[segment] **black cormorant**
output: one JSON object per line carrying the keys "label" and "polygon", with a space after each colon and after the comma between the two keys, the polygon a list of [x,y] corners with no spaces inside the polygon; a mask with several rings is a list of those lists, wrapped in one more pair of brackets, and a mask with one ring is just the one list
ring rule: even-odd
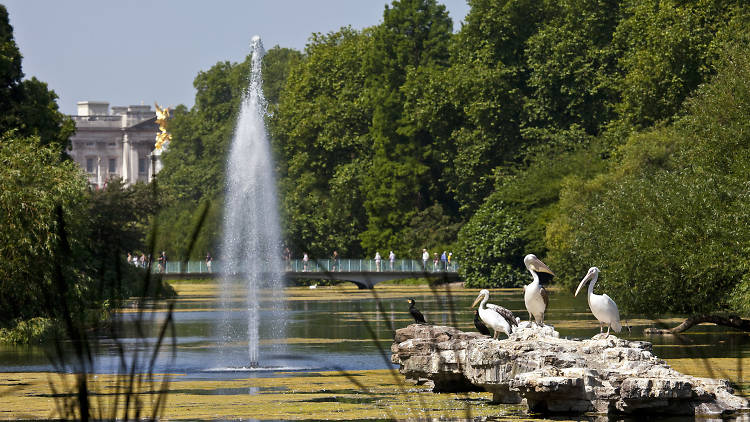
{"label": "black cormorant", "polygon": [[416,323],[426,323],[426,322],[423,315],[419,310],[415,308],[415,301],[412,297],[412,299],[408,299],[408,303],[410,304],[409,309],[409,311]]}

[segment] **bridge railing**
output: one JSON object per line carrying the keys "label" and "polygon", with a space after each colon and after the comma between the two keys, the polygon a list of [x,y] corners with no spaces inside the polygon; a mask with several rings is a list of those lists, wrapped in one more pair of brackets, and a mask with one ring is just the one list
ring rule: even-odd
{"label": "bridge railing", "polygon": [[[425,267],[422,260],[396,260],[392,263],[386,259],[380,261],[379,263],[372,259],[339,259],[336,265],[332,259],[317,260],[313,259],[306,261],[300,259],[283,261],[284,271],[289,272],[410,272],[418,273],[447,272],[454,273],[458,271],[459,263],[452,260],[450,264],[438,261],[437,266],[432,259],[427,261]],[[222,273],[221,261],[214,260],[209,271],[206,261],[168,261],[163,271],[157,261],[153,263],[152,268],[153,273],[178,274],[199,274]]]}
{"label": "bridge railing", "polygon": [[378,263],[373,259],[339,259],[336,265],[332,259],[310,260],[306,262],[302,260],[292,260],[286,263],[286,271],[297,272],[406,272],[412,272],[416,273],[431,272],[457,272],[459,266],[458,262],[453,261],[449,264],[438,261],[437,266],[432,259],[428,261],[425,267],[422,260],[396,260],[392,263],[386,259],[382,260]]}

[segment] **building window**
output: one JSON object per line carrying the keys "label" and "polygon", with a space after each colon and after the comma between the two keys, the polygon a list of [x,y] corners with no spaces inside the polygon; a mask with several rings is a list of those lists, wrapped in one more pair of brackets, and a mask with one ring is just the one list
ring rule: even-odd
{"label": "building window", "polygon": [[94,158],[86,158],[86,171],[89,173],[94,173]]}
{"label": "building window", "polygon": [[109,161],[109,173],[116,173],[116,159],[114,158],[110,158]]}
{"label": "building window", "polygon": [[138,163],[138,170],[140,174],[145,174],[147,171],[147,162],[146,158],[139,158]]}

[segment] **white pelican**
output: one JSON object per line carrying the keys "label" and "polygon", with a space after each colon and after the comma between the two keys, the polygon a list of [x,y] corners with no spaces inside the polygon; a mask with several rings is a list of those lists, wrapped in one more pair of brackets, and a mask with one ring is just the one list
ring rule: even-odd
{"label": "white pelican", "polygon": [[486,303],[489,299],[489,291],[483,288],[472,305],[472,308],[481,301],[478,312],[481,319],[487,326],[494,330],[494,334],[493,338],[497,338],[500,331],[508,335],[512,332],[512,327],[517,326],[517,322],[512,312],[505,308],[497,305]]}
{"label": "white pelican", "polygon": [[597,281],[600,270],[596,267],[591,267],[586,275],[580,283],[576,291],[574,296],[578,296],[577,295],[586,282],[590,281],[588,289],[588,302],[592,313],[600,323],[600,333],[603,332],[603,323],[608,325],[606,337],[609,335],[610,327],[616,332],[620,332],[622,327],[620,321],[619,312],[616,304],[607,294],[599,295],[593,293],[594,287]]}
{"label": "white pelican", "polygon": [[540,260],[534,254],[529,254],[524,259],[524,263],[527,269],[532,274],[533,280],[529,285],[524,286],[524,300],[526,308],[529,314],[529,321],[531,321],[533,316],[535,322],[540,326],[544,326],[544,315],[549,301],[547,292],[540,282],[539,272],[547,273],[554,277],[554,273]]}

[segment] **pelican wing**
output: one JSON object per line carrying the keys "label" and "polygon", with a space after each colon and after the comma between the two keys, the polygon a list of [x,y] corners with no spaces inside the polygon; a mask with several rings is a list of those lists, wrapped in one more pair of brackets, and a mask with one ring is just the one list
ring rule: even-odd
{"label": "pelican wing", "polygon": [[501,306],[496,305],[492,304],[486,304],[486,308],[492,310],[496,312],[506,320],[511,327],[518,325],[514,315],[511,311]]}
{"label": "pelican wing", "polygon": [[589,299],[591,311],[600,322],[610,325],[615,332],[620,332],[621,326],[619,312],[616,304],[607,294],[600,295],[592,294]]}
{"label": "pelican wing", "polygon": [[548,306],[549,300],[549,295],[545,288],[544,287],[540,287],[540,294],[543,300],[545,307],[545,311]]}
{"label": "pelican wing", "polygon": [[607,303],[609,308],[611,309],[611,313],[615,316],[618,323],[620,319],[619,315],[619,311],[617,306],[613,299],[612,299],[606,294],[602,294],[603,298],[605,299]]}

